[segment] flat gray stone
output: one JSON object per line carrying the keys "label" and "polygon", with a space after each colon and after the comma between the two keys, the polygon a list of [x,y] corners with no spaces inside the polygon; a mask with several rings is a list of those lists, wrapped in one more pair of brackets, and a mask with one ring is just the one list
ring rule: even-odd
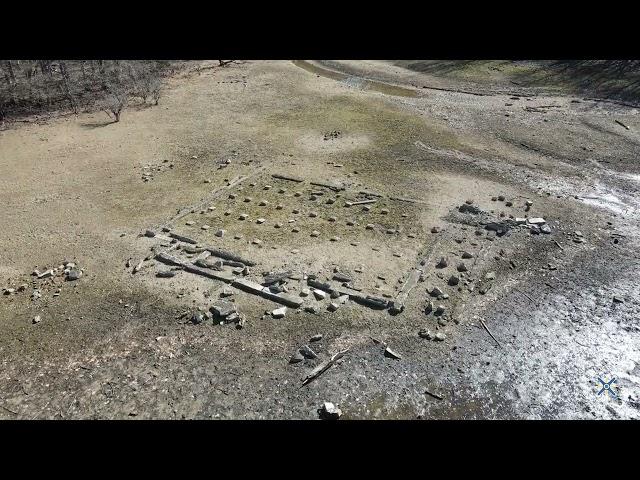
{"label": "flat gray stone", "polygon": [[317,358],[317,354],[307,345],[302,345],[304,346],[300,347],[299,351],[305,358],[309,359],[313,359]]}
{"label": "flat gray stone", "polygon": [[323,291],[318,289],[314,289],[313,292],[314,295],[317,300],[321,300],[325,299],[327,294]]}
{"label": "flat gray stone", "polygon": [[230,302],[219,300],[210,308],[211,312],[218,317],[226,317],[237,310],[236,304]]}

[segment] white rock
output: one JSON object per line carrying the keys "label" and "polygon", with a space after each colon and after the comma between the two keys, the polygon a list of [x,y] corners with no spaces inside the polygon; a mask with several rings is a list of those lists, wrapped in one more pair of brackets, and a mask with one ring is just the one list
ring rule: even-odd
{"label": "white rock", "polygon": [[321,300],[325,299],[327,294],[323,291],[318,289],[314,289],[313,291],[314,295],[317,300]]}
{"label": "white rock", "polygon": [[335,419],[335,420],[339,419],[342,414],[341,410],[334,405],[333,403],[329,402],[324,402],[321,412],[323,417],[329,419]]}
{"label": "white rock", "polygon": [[284,317],[287,311],[287,307],[285,306],[280,308],[279,308],[272,311],[271,314],[273,317],[274,318],[280,318]]}

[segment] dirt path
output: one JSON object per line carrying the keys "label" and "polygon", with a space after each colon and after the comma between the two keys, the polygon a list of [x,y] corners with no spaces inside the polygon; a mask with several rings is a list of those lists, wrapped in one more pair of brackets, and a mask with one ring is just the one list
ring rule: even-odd
{"label": "dirt path", "polygon": [[[364,69],[378,72],[376,78],[411,90],[419,74],[380,62],[331,64],[346,76],[334,79],[318,76],[289,62],[245,62],[174,80],[158,107],[126,111],[119,124],[104,124],[104,115],[82,115],[0,132],[0,192],[4,227],[0,233],[0,286],[26,289],[0,297],[0,418],[315,418],[323,401],[332,401],[350,418],[638,418],[640,292],[633,277],[638,269],[638,118],[636,110],[562,95],[512,98],[511,94],[472,95],[459,92],[417,89],[416,97],[388,95],[353,79]],[[353,275],[363,290],[394,299],[420,258],[426,258],[422,280],[410,291],[404,311],[397,315],[348,302],[333,313],[325,310],[330,300],[318,303],[320,314],[290,309],[283,320],[262,315],[279,305],[235,289],[232,297],[247,321],[244,327],[187,322],[192,312],[215,304],[225,284],[182,272],[169,280],[154,276],[163,266],[149,259],[135,275],[131,269],[165,240],[138,236],[171,220],[172,230],[255,259],[249,278],[258,280],[264,270],[288,270],[330,278],[336,268]],[[477,226],[477,218],[456,211],[468,199],[494,221],[526,216],[544,216],[553,233],[534,235],[519,227],[500,237]],[[30,272],[57,266],[67,259],[85,269],[81,280],[35,279]],[[303,377],[345,347],[350,352],[317,380],[301,388]],[[618,399],[598,394],[597,377],[617,378]],[[345,202],[362,200],[364,190],[380,194],[370,211],[345,206]],[[289,358],[306,342],[319,358],[289,365]],[[456,288],[446,283],[461,262],[469,269]],[[282,171],[305,179],[299,186],[270,176]],[[429,300],[446,308],[441,318],[424,312]],[[389,345],[402,359],[389,359],[372,337]],[[446,335],[442,342],[420,338],[420,329]],[[309,182],[339,183],[346,188],[338,193]],[[303,279],[286,283],[295,296],[305,287]],[[427,294],[435,285],[449,297],[436,300]],[[446,269],[434,268],[443,255],[449,260]],[[220,196],[210,193],[239,179]],[[416,199],[419,204],[393,200],[399,197]],[[324,335],[320,342],[307,343],[315,334]],[[227,231],[222,239],[213,234],[221,227]],[[473,259],[463,260],[462,251],[473,252]],[[481,318],[500,345],[483,329]],[[30,299],[36,288],[43,296]]]}

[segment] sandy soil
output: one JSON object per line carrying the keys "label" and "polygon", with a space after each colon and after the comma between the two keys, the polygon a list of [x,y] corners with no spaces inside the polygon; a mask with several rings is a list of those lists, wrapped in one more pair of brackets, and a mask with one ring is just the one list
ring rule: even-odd
{"label": "sandy soil", "polygon": [[[335,73],[311,72],[290,62],[241,62],[172,80],[159,106],[126,110],[119,124],[107,124],[105,114],[61,118],[44,125],[26,125],[0,132],[0,198],[3,208],[0,242],[0,287],[25,289],[0,296],[0,418],[180,418],[313,419],[324,400],[337,404],[345,418],[639,418],[640,350],[638,266],[639,120],[636,109],[555,93],[517,90],[499,77],[491,85],[410,70],[391,62],[324,62],[312,64]],[[155,248],[171,248],[162,225],[205,244],[233,251],[256,262],[247,277],[260,282],[264,272],[290,270],[298,276],[286,283],[293,296],[305,287],[304,274],[330,279],[336,269],[349,274],[358,288],[377,297],[396,298],[415,267],[423,270],[421,281],[410,291],[403,313],[371,309],[350,301],[329,313],[330,300],[304,299],[321,313],[290,309],[282,320],[264,314],[279,305],[212,280],[181,271],[173,278],[155,277],[166,266],[149,259],[136,274],[131,270]],[[553,232],[536,236],[520,226],[499,237],[477,225],[478,217],[457,210],[469,199],[493,222],[515,217],[544,217]],[[245,327],[188,322],[192,313],[212,306],[226,286],[246,321]],[[54,267],[71,260],[85,270],[80,280],[36,279],[30,272]],[[347,347],[350,352],[316,380],[302,387],[302,380],[315,367]],[[319,357],[290,365],[289,358],[306,343]],[[598,376],[607,381],[615,377],[617,398],[599,392]],[[461,262],[469,268],[456,287],[447,284]],[[424,313],[428,301],[446,307],[444,316]],[[442,342],[419,337],[419,330],[446,334]],[[369,211],[344,203],[376,198]],[[302,184],[275,179],[274,172],[302,177]],[[341,192],[309,184],[313,181],[343,185]],[[427,293],[436,286],[449,296],[436,301]],[[384,344],[403,357],[398,360],[383,355]],[[193,260],[183,244],[174,254]],[[154,239],[141,236],[147,228],[159,233]],[[449,260],[446,269],[435,268],[442,256]],[[424,84],[458,91],[423,89]],[[316,333],[324,335],[320,342],[308,343]],[[381,197],[367,197],[360,191],[377,192]]]}

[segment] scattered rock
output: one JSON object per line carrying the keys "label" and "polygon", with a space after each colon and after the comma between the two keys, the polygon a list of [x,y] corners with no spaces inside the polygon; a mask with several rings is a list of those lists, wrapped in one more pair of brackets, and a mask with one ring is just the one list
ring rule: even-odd
{"label": "scattered rock", "polygon": [[323,291],[318,289],[314,289],[313,292],[314,295],[317,300],[321,300],[325,299],[327,294]]}
{"label": "scattered rock", "polygon": [[480,208],[474,205],[470,205],[465,203],[461,205],[458,209],[461,213],[479,214],[481,212]]}
{"label": "scattered rock", "polygon": [[486,279],[489,280],[494,280],[496,276],[495,272],[488,272],[485,276]]}
{"label": "scattered rock", "polygon": [[425,310],[425,314],[428,315],[432,312],[434,307],[433,302],[430,301],[426,303]]}
{"label": "scattered rock", "polygon": [[271,314],[273,317],[274,318],[282,318],[286,315],[287,309],[287,307],[285,306],[280,308],[279,308],[272,311]]}
{"label": "scattered rock", "polygon": [[206,318],[204,314],[201,312],[197,312],[193,314],[191,318],[191,322],[195,324],[200,324],[204,322]]}
{"label": "scattered rock", "polygon": [[438,305],[434,313],[437,316],[442,315],[445,311],[445,307],[442,305]]}
{"label": "scattered rock", "polygon": [[235,304],[230,302],[224,301],[219,301],[210,308],[211,313],[218,317],[226,317],[235,312],[237,308]]}
{"label": "scattered rock", "polygon": [[445,257],[441,257],[440,261],[436,264],[436,268],[441,268],[439,269],[446,268],[448,265],[448,263]]}
{"label": "scattered rock", "polygon": [[320,234],[321,233],[315,230],[311,232],[310,236],[313,237],[318,237]]}
{"label": "scattered rock", "polygon": [[157,277],[162,278],[171,278],[175,276],[177,272],[173,270],[166,270],[164,271],[158,271],[156,274]]}
{"label": "scattered rock", "polygon": [[390,349],[391,348],[386,347],[384,352],[385,356],[395,359],[401,359],[401,356],[395,352]]}
{"label": "scattered rock", "polygon": [[429,340],[431,340],[433,339],[433,335],[431,331],[424,329],[418,332],[419,337]]}
{"label": "scattered rock", "polygon": [[41,322],[41,317],[38,315],[37,315],[33,318],[32,322],[33,324],[37,324]]}
{"label": "scattered rock", "polygon": [[318,314],[320,311],[319,307],[318,307],[315,305],[312,305],[304,307],[304,311],[314,314]]}
{"label": "scattered rock", "polygon": [[78,280],[82,275],[82,271],[75,269],[71,269],[67,275],[65,280],[71,281]]}
{"label": "scattered rock", "polygon": [[225,236],[226,230],[222,229],[219,229],[214,235],[221,238]]}
{"label": "scattered rock", "polygon": [[431,290],[430,295],[433,297],[438,297],[444,294],[443,293],[437,286]]}
{"label": "scattered rock", "polygon": [[432,226],[431,233],[438,233],[440,232],[440,228],[436,226],[434,226],[433,228]]}
{"label": "scattered rock", "polygon": [[319,334],[315,334],[317,335],[312,336],[309,341],[311,342],[315,342],[320,341],[323,337],[323,335]]}
{"label": "scattered rock", "polygon": [[620,298],[622,297],[614,296],[613,298],[613,302],[616,303],[624,303],[624,299]]}
{"label": "scattered rock", "polygon": [[462,258],[464,259],[468,259],[473,258],[473,254],[469,252],[465,251],[464,253],[463,251]]}
{"label": "scattered rock", "polygon": [[505,200],[505,196],[503,195],[499,195],[498,198],[499,201],[503,201]]}
{"label": "scattered rock", "polygon": [[313,359],[317,358],[317,354],[307,345],[302,345],[304,346],[300,347],[299,351],[304,357],[305,358],[309,359]]}
{"label": "scattered rock", "polygon": [[337,420],[342,416],[342,411],[338,408],[336,408],[334,404],[330,402],[325,402],[322,407],[319,411],[320,418],[327,420]]}
{"label": "scattered rock", "polygon": [[54,275],[54,271],[50,269],[51,270],[46,270],[46,271],[41,273],[38,275],[37,276],[38,279],[46,278],[50,277]]}
{"label": "scattered rock", "polygon": [[266,220],[263,218],[258,218],[256,221],[256,223],[261,224],[263,224]]}
{"label": "scattered rock", "polygon": [[540,228],[540,232],[545,234],[549,234],[551,233],[551,229],[549,225],[545,224],[538,227]]}
{"label": "scattered rock", "polygon": [[444,341],[446,338],[446,334],[443,333],[443,332],[439,332],[435,334],[434,339],[434,340],[439,341]]}
{"label": "scattered rock", "polygon": [[147,229],[144,235],[151,238],[156,236],[156,233],[154,231]]}
{"label": "scattered rock", "polygon": [[458,285],[459,281],[459,277],[455,275],[453,275],[449,278],[448,283],[450,286],[454,286]]}
{"label": "scattered rock", "polygon": [[468,271],[467,265],[462,262],[457,265],[457,271],[460,272],[464,272]]}
{"label": "scattered rock", "polygon": [[290,358],[289,363],[292,364],[298,363],[304,361],[304,356],[299,352],[301,351],[296,351],[294,355]]}

